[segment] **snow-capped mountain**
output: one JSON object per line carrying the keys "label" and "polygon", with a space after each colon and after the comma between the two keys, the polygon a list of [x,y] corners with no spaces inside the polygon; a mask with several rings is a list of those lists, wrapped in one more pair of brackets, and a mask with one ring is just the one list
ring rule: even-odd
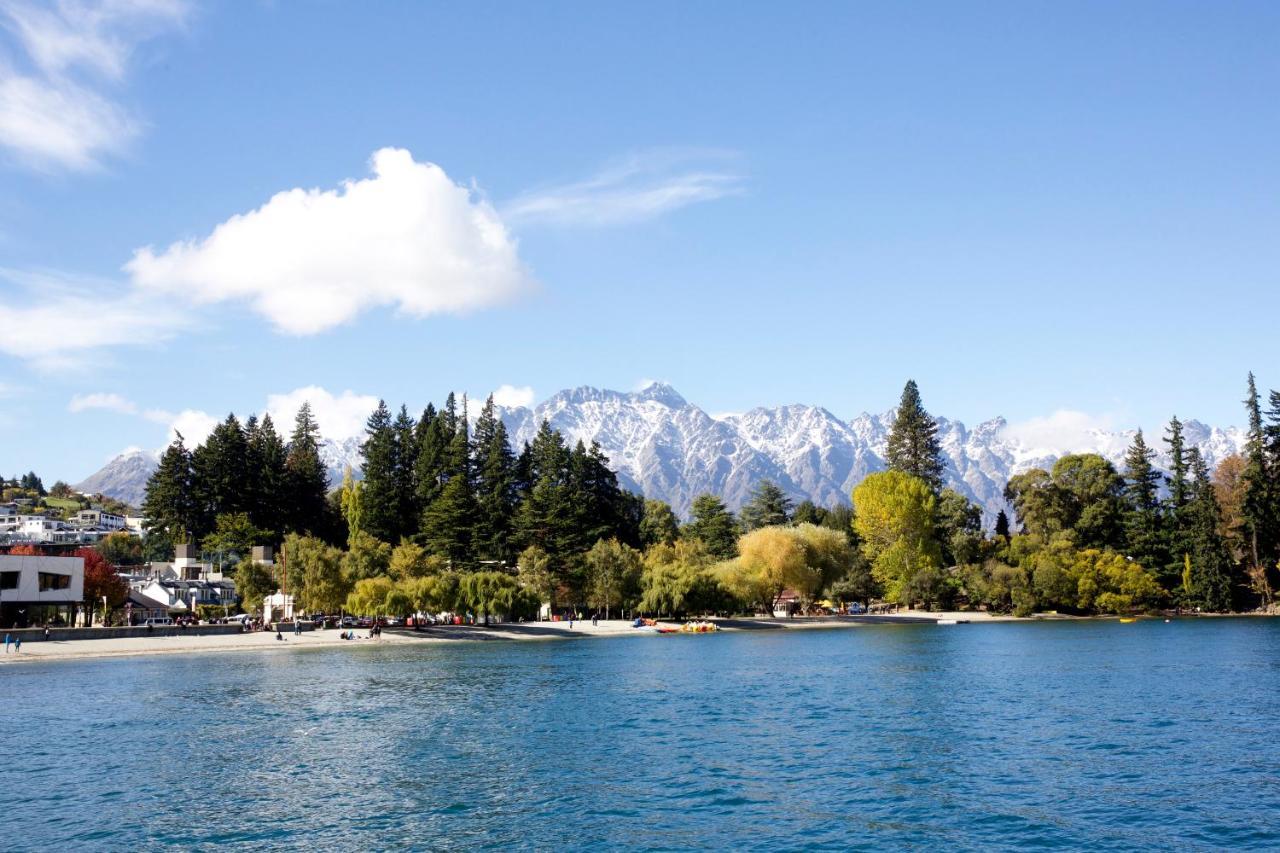
{"label": "snow-capped mountain", "polygon": [[76,491],[88,494],[101,494],[115,498],[135,507],[140,506],[144,498],[147,481],[158,464],[158,456],[155,452],[138,449],[134,449],[121,454],[109,461],[107,465],[73,487]]}
{"label": "snow-capped mountain", "polygon": [[[628,393],[585,387],[562,391],[536,406],[498,409],[517,450],[533,437],[544,418],[571,443],[597,441],[610,459],[624,487],[671,504],[678,514],[686,515],[695,496],[706,491],[718,494],[733,508],[741,507],[759,480],[774,480],[796,500],[810,499],[822,506],[848,500],[852,488],[869,473],[881,470],[893,413],[862,414],[846,422],[821,406],[789,405],[714,417],[689,402],[668,385],[657,382],[640,391]],[[1053,436],[1013,429],[999,416],[969,429],[961,422],[938,417],[938,435],[946,459],[948,484],[983,507],[989,522],[1004,505],[1003,489],[1010,476],[1035,467],[1047,467],[1067,452],[1098,452],[1120,467],[1135,431],[1078,430],[1068,446],[1053,446]],[[100,491],[137,504],[156,457],[141,452],[119,457],[76,488],[86,491]],[[1187,445],[1199,447],[1210,466],[1244,447],[1242,430],[1212,428],[1193,420],[1183,424]],[[321,452],[332,484],[338,484],[347,465],[359,474],[360,438],[322,441]],[[1160,428],[1149,431],[1147,443],[1157,451],[1157,465],[1168,466]]]}

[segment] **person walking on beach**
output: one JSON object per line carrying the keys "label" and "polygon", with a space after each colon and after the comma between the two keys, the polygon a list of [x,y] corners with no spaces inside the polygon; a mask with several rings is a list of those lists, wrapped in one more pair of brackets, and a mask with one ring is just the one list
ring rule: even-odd
{"label": "person walking on beach", "polygon": [[9,653],[11,642],[11,637],[10,633],[6,632],[4,638],[5,654]]}
{"label": "person walking on beach", "polygon": [[20,653],[21,645],[21,637],[19,636],[15,638],[15,654]]}
{"label": "person walking on beach", "polygon": [[51,633],[49,625],[47,623],[44,627],[43,634],[43,638],[45,641],[49,641]]}

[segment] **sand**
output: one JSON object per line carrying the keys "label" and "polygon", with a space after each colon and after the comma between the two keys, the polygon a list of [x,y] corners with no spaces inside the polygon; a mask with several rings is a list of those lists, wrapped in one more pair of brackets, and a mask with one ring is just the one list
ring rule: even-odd
{"label": "sand", "polygon": [[[587,621],[563,622],[509,623],[491,626],[438,626],[416,632],[411,629],[386,629],[380,637],[369,639],[367,630],[356,630],[357,640],[341,640],[337,629],[305,632],[296,636],[286,631],[284,640],[275,640],[275,633],[267,631],[236,635],[198,636],[186,635],[53,641],[27,641],[19,654],[11,648],[8,654],[0,654],[0,665],[43,661],[168,654],[237,651],[282,652],[329,647],[356,647],[454,642],[556,640],[625,636],[644,637],[654,634],[635,630],[629,620]],[[983,613],[905,611],[895,614],[868,616],[779,619],[751,618],[720,620],[723,630],[731,631],[848,628],[869,624],[926,623],[949,619],[964,622],[1026,621]]]}

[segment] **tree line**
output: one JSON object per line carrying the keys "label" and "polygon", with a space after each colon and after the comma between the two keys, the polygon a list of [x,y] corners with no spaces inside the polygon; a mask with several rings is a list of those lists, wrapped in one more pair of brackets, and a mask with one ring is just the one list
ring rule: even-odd
{"label": "tree line", "polygon": [[932,419],[913,380],[905,386],[886,448],[887,470],[870,475],[852,491],[852,506],[795,505],[775,483],[761,482],[737,515],[712,493],[697,496],[685,524],[663,503],[624,491],[599,445],[569,444],[547,422],[516,452],[490,398],[471,427],[466,402],[450,395],[439,411],[430,404],[418,419],[380,403],[365,426],[363,479],[349,472],[341,487],[327,493],[310,409],[302,407],[289,445],[281,445],[268,418],[239,423],[230,415],[194,453],[174,441],[148,487],[146,511],[154,532],[243,554],[253,542],[280,541],[288,576],[278,579],[245,562],[240,587],[250,600],[285,584],[315,610],[357,605],[394,613],[398,608],[525,612],[537,601],[559,607],[674,613],[771,609],[784,589],[794,590],[801,602],[885,600],[905,605],[976,607],[1021,614],[1050,609],[1074,613],[1117,612],[1173,606],[1210,611],[1243,610],[1271,600],[1280,548],[1280,400],[1274,391],[1264,415],[1251,375],[1246,403],[1251,426],[1245,455],[1223,459],[1212,474],[1197,448],[1188,446],[1176,416],[1163,435],[1171,463],[1167,476],[1154,467],[1155,452],[1138,432],[1120,470],[1098,454],[1065,455],[1049,470],[1034,469],[1012,477],[1005,492],[1013,517],[1000,512],[993,531],[983,530],[981,508],[944,484],[946,467]]}

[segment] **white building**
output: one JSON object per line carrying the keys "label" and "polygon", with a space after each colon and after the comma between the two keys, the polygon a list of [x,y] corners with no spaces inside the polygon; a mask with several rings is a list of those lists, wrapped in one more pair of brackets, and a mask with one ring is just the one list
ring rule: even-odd
{"label": "white building", "polygon": [[126,529],[126,520],[124,516],[98,509],[79,510],[72,519],[73,523],[83,527],[93,527],[112,532]]}
{"label": "white building", "polygon": [[72,624],[75,612],[84,595],[84,560],[78,557],[56,557],[0,555],[0,627],[24,627],[60,620],[63,624]]}

